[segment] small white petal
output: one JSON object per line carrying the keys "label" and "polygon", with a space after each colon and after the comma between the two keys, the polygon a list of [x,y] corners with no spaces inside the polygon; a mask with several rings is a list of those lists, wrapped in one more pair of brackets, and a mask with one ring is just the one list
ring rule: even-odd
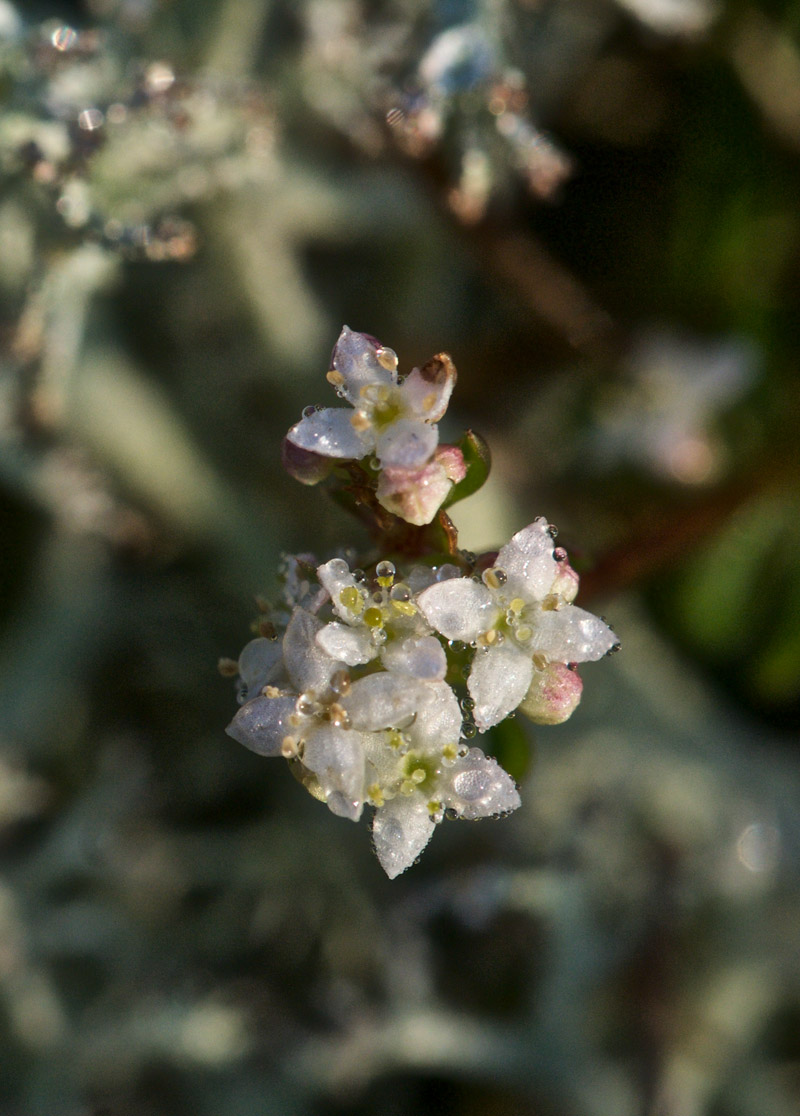
{"label": "small white petal", "polygon": [[286,631],[283,642],[283,656],[290,679],[298,693],[308,692],[319,694],[326,689],[333,674],[343,665],[332,658],[316,643],[316,635],[323,625],[319,619],[305,610],[299,607],[294,610]]}
{"label": "small white petal", "polygon": [[472,666],[468,682],[468,690],[475,703],[474,718],[479,730],[485,730],[501,721],[519,705],[527,693],[533,674],[533,664],[530,655],[507,641],[500,645],[477,651]]}
{"label": "small white petal", "polygon": [[377,438],[375,451],[383,467],[415,468],[427,463],[438,444],[438,428],[420,420],[412,418],[400,418],[389,424]]}
{"label": "small white petal", "polygon": [[568,605],[554,611],[542,611],[538,613],[531,649],[542,653],[550,660],[560,662],[574,662],[595,661],[603,657],[618,641],[614,632],[598,617],[576,606]]}
{"label": "small white petal", "polygon": [[548,525],[545,519],[541,518],[514,535],[498,554],[495,566],[505,571],[507,578],[504,592],[509,599],[518,596],[529,602],[542,600],[549,592],[558,571],[558,564],[553,557],[553,540],[547,529]]}
{"label": "small white petal", "polygon": [[287,435],[288,440],[298,447],[326,457],[341,459],[359,459],[373,451],[375,444],[375,435],[370,427],[362,431],[357,430],[350,421],[354,412],[344,408],[325,408],[302,419],[290,429]]}
{"label": "small white petal", "polygon": [[425,695],[426,684],[407,677],[383,671],[365,677],[354,683],[349,694],[340,702],[350,717],[353,728],[368,732],[388,728],[403,728],[413,716]]}
{"label": "small white petal", "polygon": [[340,373],[343,379],[341,389],[346,398],[356,406],[362,401],[361,389],[374,384],[394,385],[396,381],[396,374],[381,365],[377,356],[378,351],[373,340],[363,334],[355,332],[344,326],[334,349],[332,361],[333,368]]}
{"label": "small white petal", "polygon": [[457,811],[460,817],[469,820],[505,814],[519,807],[521,802],[515,783],[493,758],[486,756],[479,748],[471,748],[467,756],[460,760],[443,776],[450,786],[445,797],[446,806]]}
{"label": "small white petal", "polygon": [[372,831],[375,850],[380,863],[391,880],[395,878],[413,864],[428,843],[435,827],[429,815],[426,803],[420,795],[414,794],[408,797],[398,796],[378,809],[373,820]]}
{"label": "small white petal", "polygon": [[457,744],[461,734],[462,722],[462,713],[458,700],[449,685],[442,681],[426,684],[424,696],[417,709],[417,716],[407,731],[414,749],[423,752],[434,752],[449,744]]}
{"label": "small white petal", "polygon": [[468,578],[452,578],[431,586],[420,594],[417,602],[422,613],[433,628],[449,639],[471,643],[483,632],[491,627],[499,611],[495,605],[491,594],[485,586]]}
{"label": "small white petal", "polygon": [[376,657],[376,648],[366,627],[352,628],[337,622],[327,623],[317,634],[316,641],[326,654],[351,666],[366,664]]}
{"label": "small white petal", "polygon": [[265,756],[281,756],[281,745],[285,736],[292,731],[287,720],[294,711],[296,700],[295,696],[270,698],[259,696],[242,706],[226,729],[227,734],[252,751]]}
{"label": "small white petal", "polygon": [[250,641],[243,649],[239,657],[238,664],[239,675],[246,691],[242,700],[247,701],[256,696],[265,684],[274,680],[280,673],[282,666],[282,654],[280,641],[261,637]]}
{"label": "small white petal", "polygon": [[422,369],[416,368],[407,376],[401,388],[401,393],[408,410],[428,422],[438,422],[446,411],[456,380],[456,371],[449,357],[433,357]]}
{"label": "small white petal", "polygon": [[310,735],[305,743],[302,760],[304,766],[317,775],[321,788],[325,792],[327,804],[333,813],[358,821],[363,807],[365,775],[365,759],[363,743],[360,733],[323,724]]}
{"label": "small white petal", "polygon": [[348,623],[360,623],[360,614],[342,604],[341,597],[342,591],[348,589],[358,589],[358,585],[347,564],[343,559],[333,559],[317,568],[317,574],[321,584],[330,596],[333,608],[339,617]]}
{"label": "small white petal", "polygon": [[385,646],[382,655],[382,661],[387,670],[394,671],[425,681],[438,681],[444,679],[447,669],[446,655],[439,641],[433,636],[424,636],[417,639],[409,638],[399,642],[390,643]]}
{"label": "small white petal", "polygon": [[[414,597],[416,595],[437,581],[437,574],[433,567],[417,565],[412,568],[404,579]],[[457,577],[461,571],[454,567]]]}

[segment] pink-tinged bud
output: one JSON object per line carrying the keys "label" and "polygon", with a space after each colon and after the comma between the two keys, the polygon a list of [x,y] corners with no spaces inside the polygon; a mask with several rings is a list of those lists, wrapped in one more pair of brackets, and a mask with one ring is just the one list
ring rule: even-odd
{"label": "pink-tinged bud", "polygon": [[302,448],[296,445],[285,437],[283,440],[281,453],[283,466],[290,475],[301,483],[308,485],[317,484],[328,476],[335,464],[335,460]]}
{"label": "pink-tinged bud", "polygon": [[466,475],[467,469],[463,453],[458,446],[447,444],[438,445],[433,457],[443,468],[448,479],[455,484],[463,480]]}
{"label": "pink-tinged bud", "polygon": [[570,717],[580,701],[583,685],[576,669],[570,669],[565,663],[549,663],[541,670],[536,668],[528,692],[519,707],[520,711],[535,723],[552,725],[562,723]]}
{"label": "pink-tinged bud", "polygon": [[376,495],[382,506],[409,523],[420,526],[430,523],[450,491],[452,484],[445,467],[435,458],[424,466],[414,469],[391,467],[383,469],[379,478]]}
{"label": "pink-tinged bud", "polygon": [[557,547],[554,551],[554,556],[558,562],[558,566],[555,578],[551,588],[550,593],[566,603],[571,603],[577,595],[579,584],[579,576],[570,565],[567,557],[567,553],[563,548]]}

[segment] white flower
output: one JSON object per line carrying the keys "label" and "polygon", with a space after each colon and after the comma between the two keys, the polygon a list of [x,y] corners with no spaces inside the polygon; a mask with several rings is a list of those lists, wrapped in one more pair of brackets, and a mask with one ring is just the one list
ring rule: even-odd
{"label": "white flower", "polygon": [[[412,598],[417,591],[435,581],[435,574],[429,567],[414,567],[406,581],[395,582],[396,567],[389,561],[379,562],[376,568],[378,591],[372,594],[356,579],[343,559],[333,559],[317,568],[318,579],[330,597],[332,607],[339,620],[327,624],[317,634],[317,644],[328,654],[353,667],[366,664],[379,656],[384,666],[391,670],[393,656],[401,653],[405,640],[430,634],[431,629]],[[417,677],[432,677],[430,664],[426,665],[420,651]],[[436,672],[441,667],[441,678],[446,668],[444,653],[436,640],[432,639],[442,658],[436,658]]]}
{"label": "white flower", "polygon": [[475,723],[482,731],[498,723],[524,702],[534,683],[534,672],[554,663],[572,663],[597,660],[617,645],[617,638],[603,620],[571,604],[577,590],[577,577],[568,565],[565,551],[555,551],[547,521],[541,518],[519,532],[499,551],[496,566],[484,572],[483,584],[467,578],[453,579],[427,588],[418,596],[418,606],[433,628],[448,639],[473,644],[477,647],[468,682],[469,693],[475,702]]}
{"label": "white flower", "polygon": [[414,863],[427,844],[437,823],[442,821],[446,812],[452,816],[471,820],[509,813],[521,804],[513,779],[477,747],[467,750],[459,745],[461,730],[461,712],[453,691],[443,682],[427,683],[427,692],[418,704],[415,718],[404,734],[409,750],[395,756],[385,750],[375,756],[370,755],[368,764],[377,776],[370,790],[371,801],[377,806],[372,829],[376,854],[388,877],[394,878]]}
{"label": "white flower", "polygon": [[[445,413],[456,378],[456,371],[448,355],[440,354],[412,372],[401,382],[398,377],[396,354],[367,335],[354,332],[345,325],[335,348],[328,377],[340,396],[353,406],[352,412],[341,408],[308,408],[300,421],[288,431],[287,440],[294,447],[327,459],[357,460],[374,454],[381,469],[417,471],[430,462],[438,446],[438,421]],[[325,471],[322,467],[300,472],[299,478],[314,484]],[[385,503],[388,510],[395,511],[402,500],[396,481],[390,487],[394,506]],[[430,514],[429,523],[440,504],[430,509],[428,501],[421,514]],[[382,489],[377,498],[382,502]]]}
{"label": "white flower", "polygon": [[341,703],[343,692],[349,690],[349,678],[343,663],[333,659],[317,646],[315,638],[323,623],[302,608],[296,608],[288,625],[282,644],[282,663],[288,685],[265,684],[254,696],[250,696],[262,676],[255,665],[250,669],[250,659],[258,660],[259,654],[249,653],[244,663],[249,675],[241,675],[249,697],[226,730],[230,736],[259,754],[301,759],[302,765],[313,777],[310,788],[323,798],[334,813],[357,821],[363,809],[365,769],[365,741],[363,732],[351,729],[349,718]]}

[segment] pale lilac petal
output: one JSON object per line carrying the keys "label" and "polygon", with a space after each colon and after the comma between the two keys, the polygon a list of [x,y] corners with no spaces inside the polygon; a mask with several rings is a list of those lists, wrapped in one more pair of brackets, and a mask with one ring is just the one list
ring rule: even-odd
{"label": "pale lilac petal", "polygon": [[329,594],[334,609],[339,617],[349,623],[356,623],[360,622],[361,613],[344,605],[341,599],[342,590],[358,588],[358,584],[352,574],[347,563],[342,559],[333,559],[317,568],[317,574],[321,584]]}
{"label": "pale lilac petal", "polygon": [[408,797],[398,796],[377,810],[373,819],[372,832],[375,851],[381,865],[389,878],[393,879],[411,866],[427,845],[436,825],[429,815],[426,803],[420,795],[414,794]]}
{"label": "pale lilac petal", "polygon": [[341,704],[348,714],[353,728],[366,732],[389,728],[402,729],[411,720],[424,697],[426,684],[407,677],[383,671],[365,677],[354,683],[349,693],[341,700]]}
{"label": "pale lilac petal", "polygon": [[438,428],[415,418],[400,418],[389,424],[377,438],[374,450],[383,468],[392,467],[411,469],[424,465],[435,451],[438,443]]}
{"label": "pale lilac petal", "polygon": [[514,781],[499,765],[495,759],[488,757],[478,748],[471,748],[466,757],[457,760],[453,767],[446,769],[442,777],[442,786],[447,785],[447,791],[441,796],[447,807],[456,811],[459,817],[469,820],[509,813],[520,806],[521,801]]}
{"label": "pale lilac petal", "polygon": [[264,685],[274,681],[280,674],[283,667],[280,641],[263,638],[257,638],[249,642],[243,649],[239,657],[238,666],[239,674],[243,687],[241,703],[248,701],[257,695]]}
{"label": "pale lilac petal", "polygon": [[447,668],[446,654],[439,641],[433,636],[424,636],[416,639],[411,638],[385,645],[381,658],[386,669],[426,681],[436,681],[444,679]]}
{"label": "pale lilac petal", "polygon": [[462,723],[462,712],[456,696],[450,686],[443,681],[426,684],[424,696],[417,709],[417,715],[412,725],[406,730],[411,740],[412,747],[424,753],[438,751],[447,745],[456,745],[461,735]]}
{"label": "pale lilac petal", "polygon": [[375,658],[377,649],[367,627],[355,628],[336,622],[327,623],[317,634],[316,641],[319,647],[333,659],[340,660],[349,666],[363,665]]}
{"label": "pale lilac petal", "polygon": [[332,367],[342,378],[339,389],[347,400],[357,406],[362,398],[362,389],[371,385],[394,385],[396,381],[396,373],[383,366],[377,358],[380,351],[388,355],[390,364],[394,356],[388,348],[381,350],[373,339],[363,334],[355,332],[344,326],[333,352]]}
{"label": "pale lilac petal", "polygon": [[294,711],[296,700],[295,696],[269,698],[260,695],[242,706],[226,729],[227,734],[252,751],[265,756],[280,756],[283,739],[293,731],[288,720]]}
{"label": "pale lilac petal", "polygon": [[542,600],[549,593],[558,572],[558,564],[553,557],[553,540],[547,529],[548,525],[546,519],[541,518],[515,534],[509,542],[499,552],[495,566],[505,571],[507,578],[504,593],[511,598],[518,596],[529,602]]}
{"label": "pale lilac petal", "polygon": [[[410,589],[412,596],[415,596],[433,584],[437,581],[437,575],[436,570],[429,566],[415,565],[409,572],[407,576],[403,579],[405,583]],[[456,575],[460,574],[460,571],[456,569]]]}
{"label": "pale lilac petal", "polygon": [[474,658],[468,682],[468,691],[475,702],[474,719],[479,729],[484,730],[500,722],[520,704],[529,688],[533,672],[533,664],[530,656],[507,640],[501,645],[477,651]]}
{"label": "pale lilac petal", "polygon": [[386,467],[380,473],[376,493],[379,503],[389,511],[413,525],[422,526],[431,522],[452,488],[452,482],[445,469],[436,459],[415,468]]}
{"label": "pale lilac petal", "polygon": [[365,758],[363,744],[360,733],[323,724],[310,735],[305,743],[302,760],[304,766],[315,774],[325,795],[327,804],[333,813],[357,821],[361,815],[365,791]]}
{"label": "pale lilac petal", "polygon": [[303,449],[325,457],[340,459],[360,459],[373,451],[375,443],[374,431],[369,427],[362,431],[355,428],[351,422],[354,412],[344,408],[325,408],[304,417],[289,430],[286,436],[291,443]]}
{"label": "pale lilac petal", "polygon": [[432,358],[421,368],[415,368],[406,378],[400,389],[408,410],[428,422],[438,422],[446,411],[456,380],[456,369],[448,354],[442,353]]}
{"label": "pale lilac petal", "polygon": [[313,694],[320,694],[325,691],[333,674],[342,667],[342,663],[331,658],[316,642],[316,636],[322,627],[322,622],[316,617],[302,608],[296,608],[288,625],[283,642],[283,656],[289,676],[298,694],[309,692]]}
{"label": "pale lilac petal", "polygon": [[481,633],[492,627],[498,612],[490,592],[484,585],[469,578],[450,578],[432,586],[420,593],[417,604],[429,624],[448,639],[472,643]]}
{"label": "pale lilac petal", "polygon": [[573,662],[597,661],[619,642],[615,634],[602,619],[576,606],[566,605],[560,609],[552,611],[546,610],[538,614],[533,638],[531,642],[531,650],[545,655],[548,659],[562,663]]}

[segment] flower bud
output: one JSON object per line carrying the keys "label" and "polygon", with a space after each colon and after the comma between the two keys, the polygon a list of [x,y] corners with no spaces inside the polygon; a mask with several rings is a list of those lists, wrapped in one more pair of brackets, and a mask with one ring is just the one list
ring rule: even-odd
{"label": "flower bud", "polygon": [[560,724],[569,718],[579,703],[582,690],[582,682],[576,670],[571,669],[564,663],[553,662],[546,665],[542,670],[536,669],[529,689],[518,709],[530,719],[538,724]]}
{"label": "flower bud", "polygon": [[283,466],[290,475],[301,483],[308,485],[315,485],[327,477],[331,471],[335,463],[333,459],[302,448],[296,445],[287,438],[283,439],[281,455]]}

